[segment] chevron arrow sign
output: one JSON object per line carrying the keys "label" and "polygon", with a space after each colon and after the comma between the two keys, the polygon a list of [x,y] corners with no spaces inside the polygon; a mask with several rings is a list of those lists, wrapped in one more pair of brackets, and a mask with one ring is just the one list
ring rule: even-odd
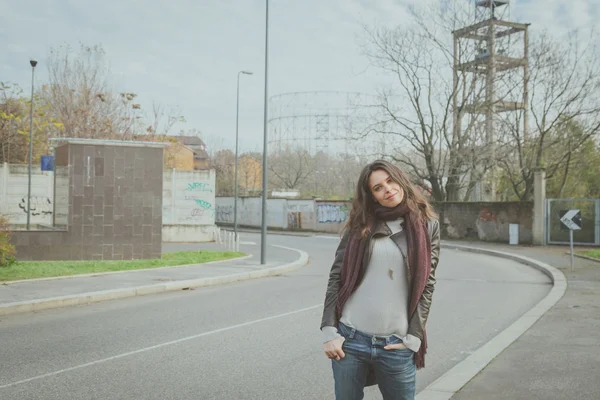
{"label": "chevron arrow sign", "polygon": [[571,230],[582,230],[581,215],[580,210],[569,210],[559,219],[565,226]]}

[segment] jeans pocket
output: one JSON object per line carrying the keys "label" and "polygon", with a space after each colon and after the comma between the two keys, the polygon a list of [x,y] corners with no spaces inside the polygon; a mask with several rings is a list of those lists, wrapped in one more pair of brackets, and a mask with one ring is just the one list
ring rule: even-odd
{"label": "jeans pocket", "polygon": [[339,323],[338,326],[338,330],[339,334],[343,336],[347,340],[350,335],[350,329],[342,323]]}

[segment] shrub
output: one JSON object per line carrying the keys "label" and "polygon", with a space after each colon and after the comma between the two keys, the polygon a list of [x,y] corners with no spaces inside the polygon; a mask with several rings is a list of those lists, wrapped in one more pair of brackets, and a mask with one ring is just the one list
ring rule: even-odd
{"label": "shrub", "polygon": [[10,241],[10,234],[8,221],[6,217],[0,215],[0,267],[9,266],[16,262],[15,255],[16,257],[16,251],[14,247]]}

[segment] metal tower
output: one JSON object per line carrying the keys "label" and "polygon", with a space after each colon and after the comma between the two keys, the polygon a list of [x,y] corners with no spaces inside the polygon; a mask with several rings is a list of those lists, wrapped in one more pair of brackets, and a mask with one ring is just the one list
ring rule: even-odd
{"label": "metal tower", "polygon": [[455,137],[460,138],[464,123],[463,118],[466,114],[473,120],[484,118],[481,122],[485,133],[484,145],[489,151],[491,161],[490,188],[487,196],[489,200],[494,200],[496,195],[495,182],[495,168],[498,115],[512,112],[516,118],[513,118],[524,138],[527,136],[529,99],[528,95],[528,24],[511,22],[503,19],[508,14],[509,2],[498,0],[479,0],[474,3],[476,20],[474,24],[454,31],[454,71],[453,120]]}

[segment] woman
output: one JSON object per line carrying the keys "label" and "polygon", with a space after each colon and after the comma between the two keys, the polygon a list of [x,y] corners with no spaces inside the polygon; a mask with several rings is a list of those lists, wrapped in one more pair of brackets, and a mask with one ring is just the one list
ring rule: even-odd
{"label": "woman", "polygon": [[364,387],[377,383],[384,399],[414,399],[415,391],[416,369],[424,367],[424,358],[427,345],[425,327],[430,308],[435,281],[435,272],[439,255],[439,225],[436,214],[430,205],[410,181],[405,173],[389,162],[378,160],[366,166],[360,174],[352,207],[330,274],[325,300],[321,329],[324,339],[324,353],[332,360],[336,399],[341,400],[362,399]]}

